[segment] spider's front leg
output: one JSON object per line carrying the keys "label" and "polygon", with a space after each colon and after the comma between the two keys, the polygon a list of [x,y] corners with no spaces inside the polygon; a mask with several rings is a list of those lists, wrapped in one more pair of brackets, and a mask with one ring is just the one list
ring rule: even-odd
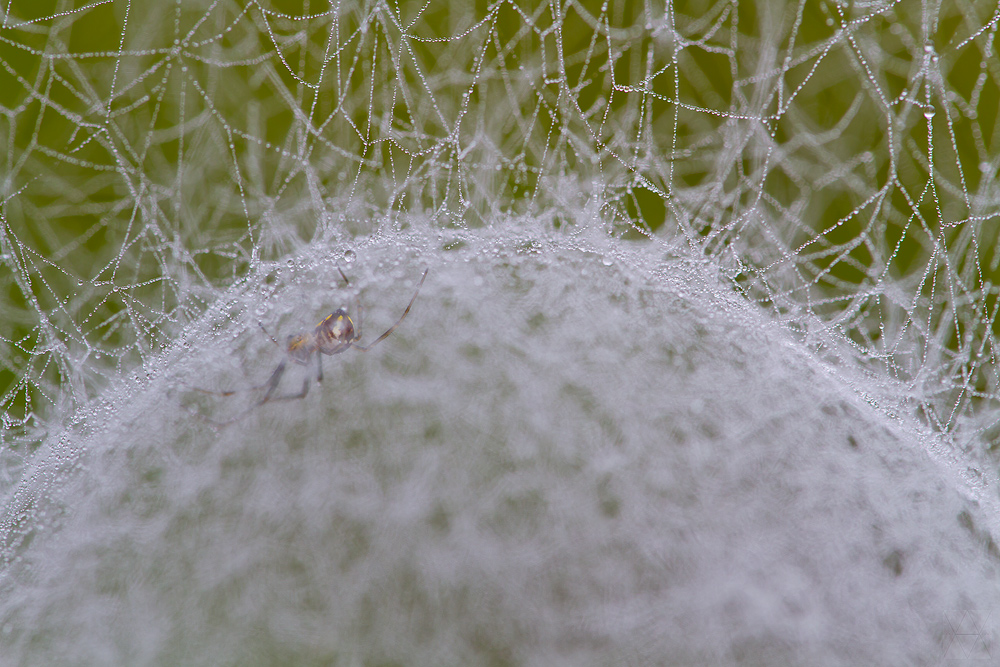
{"label": "spider's front leg", "polygon": [[391,327],[380,336],[368,345],[361,345],[357,344],[361,336],[361,323],[363,310],[362,305],[358,302],[358,320],[355,338],[351,341],[353,349],[362,352],[366,352],[373,348],[379,343],[385,339],[397,329],[406,317],[414,303],[426,278],[429,268],[424,271],[415,291],[410,301],[400,317]]}

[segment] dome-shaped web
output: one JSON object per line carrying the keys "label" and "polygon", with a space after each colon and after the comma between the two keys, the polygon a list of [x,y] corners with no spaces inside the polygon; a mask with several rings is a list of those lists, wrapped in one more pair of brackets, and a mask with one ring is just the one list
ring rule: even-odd
{"label": "dome-shaped web", "polygon": [[[40,525],[56,527],[68,501],[61,490],[96,447],[88,438],[117,429],[128,406],[153,405],[167,423],[206,429],[243,412],[255,398],[195,396],[190,387],[222,391],[258,386],[281,358],[257,325],[259,321],[280,341],[360,298],[369,332],[384,330],[397,318],[425,267],[428,283],[409,318],[371,361],[344,360],[346,379],[327,372],[321,396],[334,403],[357,387],[364,363],[421,376],[406,355],[418,348],[474,360],[494,354],[474,332],[488,331],[536,360],[563,353],[554,368],[582,362],[575,326],[623,334],[608,346],[607,367],[628,368],[631,356],[674,345],[630,329],[629,319],[646,312],[641,280],[731,318],[744,303],[763,317],[743,321],[747,343],[768,339],[773,325],[884,417],[935,431],[964,468],[991,476],[1000,412],[995,350],[1000,270],[998,227],[1000,72],[994,44],[1000,7],[964,2],[607,2],[231,2],[8,2],[0,10],[0,286],[0,494],[7,499],[0,552],[9,579]],[[515,374],[488,387],[498,394],[538,391],[538,407],[554,394],[596,419],[598,437],[615,442],[621,421],[660,417],[658,403],[602,417],[583,375],[558,385],[519,382]],[[504,410],[478,407],[464,415],[470,433],[494,431],[506,442],[547,432],[503,430]],[[349,442],[388,414],[353,402],[354,431],[333,420],[321,430],[336,442]],[[506,304],[454,323],[449,308],[478,296]],[[672,281],[691,266],[714,275],[710,290]],[[536,291],[545,265],[566,299]],[[538,500],[527,491],[514,495],[516,514]],[[986,533],[970,518],[959,522],[982,542]],[[460,401],[440,377],[435,396]],[[454,266],[491,266],[479,277]],[[198,437],[168,425],[177,442]],[[531,424],[543,415],[508,408]],[[420,392],[412,388],[399,394],[400,407]],[[659,384],[631,397],[655,399]]]}

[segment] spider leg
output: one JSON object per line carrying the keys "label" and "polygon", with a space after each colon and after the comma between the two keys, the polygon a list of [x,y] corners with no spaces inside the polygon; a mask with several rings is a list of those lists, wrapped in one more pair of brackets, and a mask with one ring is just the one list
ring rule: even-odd
{"label": "spider leg", "polygon": [[266,400],[262,400],[253,406],[251,409],[258,407],[269,402],[288,401],[301,399],[307,396],[310,384],[310,378],[307,377],[303,382],[302,390],[298,394],[275,396],[269,396]]}
{"label": "spider leg", "polygon": [[267,387],[267,389],[263,397],[257,405],[261,405],[269,400],[277,387],[285,370],[287,359],[283,359],[278,365],[272,373],[267,382],[257,388]]}
{"label": "spider leg", "polygon": [[[272,382],[277,382],[274,378],[274,373],[278,373],[278,377],[280,380],[280,373],[277,368],[269,380],[261,384],[251,386],[240,389],[218,391],[205,389],[190,385],[185,385],[192,389],[206,394],[222,396],[231,396],[241,392],[254,391],[265,388],[268,388],[269,393],[273,391]],[[262,323],[258,321],[259,327],[270,340],[276,345],[280,347],[280,345],[266,329]],[[284,361],[278,366],[283,373]]]}
{"label": "spider leg", "polygon": [[224,390],[220,391],[207,389],[184,383],[180,383],[192,390],[211,395],[229,397],[240,393],[251,392],[266,388],[270,386],[270,380],[262,384],[252,385],[237,389]]}
{"label": "spider leg", "polygon": [[[217,420],[210,417],[198,410],[186,405],[181,407],[195,417],[215,427],[225,426],[235,422],[243,418],[262,403],[257,402],[225,420]],[[219,392],[206,392],[207,393],[221,393]],[[236,392],[228,392],[229,395]]]}
{"label": "spider leg", "polygon": [[281,346],[273,336],[267,331],[262,322],[258,321],[258,324],[261,329],[274,344],[280,348]]}
{"label": "spider leg", "polygon": [[[272,373],[267,382],[252,388],[255,389],[267,388],[267,390],[261,399],[230,418],[225,420],[215,420],[195,410],[187,409],[195,416],[215,426],[224,426],[238,421],[257,408],[269,402],[288,401],[304,398],[308,393],[310,382],[309,376],[304,380],[301,392],[296,394],[275,396],[275,392],[286,368],[287,359],[281,361]],[[318,375],[316,380],[321,381],[322,377],[321,364],[317,368]],[[207,393],[223,394],[223,392],[210,392],[203,390]],[[237,392],[231,391],[223,395],[230,395]]]}
{"label": "spider leg", "polygon": [[[296,400],[305,398],[308,394],[311,378],[307,376],[303,382],[302,389],[299,393],[279,396],[274,396],[273,393],[277,387],[285,368],[285,360],[283,360],[275,370],[267,384],[269,388],[262,399],[251,408],[252,409],[269,402]],[[317,362],[316,369],[316,382],[321,383],[323,379],[322,360],[322,355],[317,351],[315,354]]]}
{"label": "spider leg", "polygon": [[[250,409],[252,409],[271,402],[297,400],[307,397],[311,379],[308,375],[303,381],[302,389],[298,394],[293,394],[274,396],[273,393],[276,388],[281,377],[281,373],[277,369],[272,376],[273,383],[263,398]],[[321,365],[317,365],[318,375],[317,380],[320,381],[322,377],[322,372]],[[284,361],[279,367],[283,373]]]}
{"label": "spider leg", "polygon": [[246,391],[254,389],[254,387],[250,387],[242,390],[228,390],[220,391],[210,390],[187,384],[182,382],[181,384],[190,389],[196,391],[206,394],[220,396],[230,396],[240,392],[241,391]]}
{"label": "spider leg", "polygon": [[[423,284],[429,269],[425,269],[413,296],[400,318],[384,333],[371,343],[365,346],[355,344],[352,347],[358,351],[367,352],[380,342],[389,336],[402,322],[407,315],[415,301]],[[356,340],[360,338],[361,307],[359,303],[358,313],[359,313],[357,330],[358,332]]]}

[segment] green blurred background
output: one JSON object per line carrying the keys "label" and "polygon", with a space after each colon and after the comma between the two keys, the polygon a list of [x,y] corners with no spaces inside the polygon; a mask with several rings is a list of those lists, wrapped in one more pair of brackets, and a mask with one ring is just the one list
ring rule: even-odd
{"label": "green blurred background", "polygon": [[419,218],[442,230],[524,227],[565,235],[593,225],[623,242],[664,242],[712,259],[739,290],[816,347],[814,318],[853,342],[862,365],[905,386],[903,402],[943,432],[967,424],[990,439],[998,392],[994,353],[1000,256],[996,237],[1000,61],[995,55],[996,14],[985,3],[675,2],[662,7],[636,2],[291,2],[14,2],[7,3],[0,33],[0,183],[0,386],[7,444],[36,441],[41,430],[99,394],[109,378],[147,363],[229,286],[263,263],[281,260],[306,241],[342,242],[403,229]]}

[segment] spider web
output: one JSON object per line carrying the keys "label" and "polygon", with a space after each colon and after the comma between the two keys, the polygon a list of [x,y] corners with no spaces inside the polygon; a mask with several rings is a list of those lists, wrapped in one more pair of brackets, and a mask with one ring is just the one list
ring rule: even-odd
{"label": "spider web", "polygon": [[972,2],[670,3],[665,9],[633,2],[454,3],[386,2],[8,2],[0,26],[0,101],[4,163],[0,235],[3,322],[0,385],[5,449],[21,450],[100,393],[110,378],[147,365],[217,298],[218,290],[307,241],[339,244],[416,225],[473,230],[526,224],[565,235],[593,227],[623,241],[685,245],[693,253],[710,257],[742,292],[824,354],[831,334],[849,341],[874,380],[898,382],[896,410],[914,410],[943,433],[967,428],[994,442],[998,392],[995,354],[1000,244],[997,240],[1000,71],[994,48],[1000,8]]}
{"label": "spider web", "polygon": [[[175,589],[192,581],[184,562],[206,566],[206,599],[231,603],[227,568],[243,573],[254,601],[294,583],[293,622],[333,643],[353,635],[352,613],[364,620],[374,589],[399,593],[380,613],[405,620],[372,625],[395,647],[397,627],[412,628],[412,591],[431,590],[427,609],[469,583],[512,646],[523,644],[521,609],[535,605],[566,633],[532,627],[529,636],[577,637],[579,618],[561,613],[574,590],[597,617],[644,628],[652,599],[681,634],[707,618],[732,638],[717,585],[759,587],[758,572],[792,554],[826,572],[857,565],[849,550],[882,548],[881,521],[900,532],[855,584],[917,609],[989,599],[967,541],[979,542],[989,569],[996,552],[988,523],[922,464],[896,465],[894,442],[823,380],[783,406],[771,404],[804,366],[771,350],[763,322],[780,324],[821,365],[888,416],[914,417],[950,441],[981,446],[959,462],[996,467],[1000,406],[995,352],[999,290],[1000,61],[994,52],[1000,7],[972,2],[637,2],[633,1],[323,2],[7,0],[0,4],[0,416],[2,643],[19,644],[58,652],[72,645],[102,656],[119,627],[143,627],[129,652],[164,627],[222,653],[230,647]],[[354,297],[379,280],[391,304],[366,303],[366,344],[399,316],[421,273],[414,263],[431,264],[425,289],[405,328],[433,318],[436,336],[403,363],[381,348],[376,361],[401,376],[381,384],[345,360],[315,411],[321,436],[262,417],[260,443],[234,427],[210,442],[170,392],[228,351],[239,362],[272,345],[257,328],[295,310],[329,308],[329,285]],[[777,367],[772,385],[738,370],[714,375],[696,345],[673,349],[704,325],[677,317],[676,339],[654,328],[685,288],[698,308],[726,310],[732,329],[704,327],[706,344],[757,352],[752,369]],[[755,618],[786,618],[789,628],[870,626],[872,643],[884,628],[844,602],[852,626],[827,623],[837,595],[855,595],[840,579],[798,613],[796,581],[781,570]],[[545,544],[587,573],[635,551],[638,575],[626,601],[586,576],[553,602],[531,576]],[[645,595],[665,553],[679,561],[706,554],[700,614]],[[120,448],[113,432],[89,479],[74,467],[105,418],[116,425],[139,415],[146,442]],[[588,383],[663,387],[675,367],[689,372],[675,395],[642,394],[602,401]],[[557,525],[575,522],[587,549],[536,522],[565,482],[574,479]],[[458,556],[440,548],[449,518],[490,527],[501,542],[462,537]],[[669,654],[682,643],[654,622],[648,635],[623,633],[620,645]],[[505,440],[436,479],[437,457],[465,455],[484,433]],[[920,655],[941,632],[933,627],[917,642],[905,627],[885,655]],[[788,502],[788,485],[804,496],[791,551],[786,521],[766,521]],[[248,403],[212,401],[200,394],[185,400],[220,420],[245,414]],[[312,607],[317,580],[330,585],[340,635]],[[871,482],[863,515],[829,469]],[[680,443],[706,437],[709,446],[620,448],[658,438],[663,427]],[[370,553],[373,566],[330,575],[324,547],[349,563]],[[690,524],[723,526],[704,548],[686,545]],[[775,487],[733,492],[760,470],[777,470]],[[850,451],[797,447],[829,431]],[[526,336],[510,342],[506,327],[527,301]],[[620,521],[627,548],[605,548],[610,518]],[[484,579],[476,558],[517,555]],[[493,627],[468,642],[493,658]],[[526,388],[515,381],[546,362],[554,367]],[[54,531],[69,507],[83,518],[63,535]],[[493,355],[514,370],[475,376]],[[725,294],[699,298],[697,287],[721,279]],[[822,402],[822,416],[797,417],[802,401]],[[481,389],[508,398],[486,406],[469,398]],[[775,429],[785,434],[757,448],[741,445]],[[683,400],[692,386],[724,407]],[[480,486],[515,486],[478,504]],[[425,415],[410,398],[443,396]],[[530,299],[503,291],[522,281],[533,286]],[[520,582],[539,596],[508,595],[508,582]],[[629,290],[608,287],[619,262]],[[660,269],[665,257],[688,272],[681,278]],[[410,520],[421,501],[431,518],[426,526]],[[628,514],[657,495],[657,512]],[[423,431],[422,449],[397,435]],[[420,363],[442,373],[405,376]],[[477,259],[492,270],[460,272]],[[480,622],[459,603],[459,621]],[[604,308],[611,330],[593,324]],[[660,279],[661,293],[636,285]],[[595,305],[592,289],[613,292]]]}

